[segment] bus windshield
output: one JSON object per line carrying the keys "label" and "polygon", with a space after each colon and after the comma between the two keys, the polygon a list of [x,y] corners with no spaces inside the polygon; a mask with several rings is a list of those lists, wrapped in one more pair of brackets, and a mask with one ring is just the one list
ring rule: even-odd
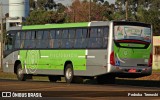
{"label": "bus windshield", "polygon": [[5,46],[4,50],[12,50],[13,44],[13,36],[9,34],[8,33],[5,41]]}
{"label": "bus windshield", "polygon": [[151,28],[147,27],[137,26],[120,25],[116,25],[115,27],[114,25],[114,39],[117,40],[127,40],[125,39],[130,40],[140,40],[146,42],[151,42]]}

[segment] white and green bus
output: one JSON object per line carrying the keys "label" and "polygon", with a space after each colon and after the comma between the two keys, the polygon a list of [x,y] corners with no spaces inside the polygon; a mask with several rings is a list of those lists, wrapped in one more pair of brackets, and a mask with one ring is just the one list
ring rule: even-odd
{"label": "white and green bus", "polygon": [[60,24],[33,25],[29,26],[24,26],[19,30],[15,30],[9,31],[7,35],[7,39],[5,47],[3,63],[3,72],[14,72],[17,76],[18,80],[24,81],[34,75],[44,75],[48,76],[50,81],[54,81],[55,82],[64,76],[67,83],[73,82],[73,79],[77,77],[88,78],[93,77],[97,78],[97,83],[114,82],[116,77],[140,77],[150,75],[152,72],[152,25],[138,22],[116,21],[96,21],[94,22],[68,23]]}

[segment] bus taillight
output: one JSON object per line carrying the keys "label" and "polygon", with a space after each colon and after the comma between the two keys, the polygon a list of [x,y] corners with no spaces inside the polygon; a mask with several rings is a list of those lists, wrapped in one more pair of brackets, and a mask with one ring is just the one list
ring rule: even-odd
{"label": "bus taillight", "polygon": [[148,66],[151,67],[152,65],[152,54],[150,54],[149,61],[148,62]]}
{"label": "bus taillight", "polygon": [[115,65],[114,55],[114,51],[112,51],[112,53],[110,55],[110,63],[111,65]]}

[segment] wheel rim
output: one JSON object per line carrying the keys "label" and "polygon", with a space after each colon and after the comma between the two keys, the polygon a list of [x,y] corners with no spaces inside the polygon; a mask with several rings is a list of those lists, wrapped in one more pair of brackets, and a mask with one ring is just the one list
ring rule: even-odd
{"label": "wheel rim", "polygon": [[66,77],[67,79],[71,79],[72,75],[72,71],[71,68],[68,68],[66,71]]}
{"label": "wheel rim", "polygon": [[19,68],[18,71],[18,77],[22,77],[23,73],[22,69]]}

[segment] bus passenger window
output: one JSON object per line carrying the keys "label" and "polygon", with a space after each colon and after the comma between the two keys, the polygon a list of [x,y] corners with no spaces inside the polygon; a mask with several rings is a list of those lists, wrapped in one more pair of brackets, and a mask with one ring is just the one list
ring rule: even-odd
{"label": "bus passenger window", "polygon": [[31,41],[29,40],[25,40],[24,48],[30,48]]}
{"label": "bus passenger window", "polygon": [[36,39],[33,41],[36,41],[36,48],[41,48],[42,43],[42,39],[43,31],[40,31],[36,32]]}
{"label": "bus passenger window", "polygon": [[29,32],[26,32],[26,40],[32,39],[31,38],[31,31],[27,31]]}
{"label": "bus passenger window", "polygon": [[90,36],[91,38],[96,37],[97,37],[97,28],[91,28],[90,32]]}
{"label": "bus passenger window", "polygon": [[108,40],[109,28],[107,27],[104,28],[103,41],[103,48],[107,48]]}
{"label": "bus passenger window", "polygon": [[83,29],[82,39],[83,38],[87,38],[87,29]]}
{"label": "bus passenger window", "polygon": [[71,39],[75,38],[75,29],[69,29],[69,37],[70,39],[73,38]]}
{"label": "bus passenger window", "polygon": [[36,39],[40,39],[38,40],[42,39],[43,33],[43,31],[40,31],[36,32]]}
{"label": "bus passenger window", "polygon": [[70,47],[70,48],[74,48],[74,43],[75,39],[69,39]]}
{"label": "bus passenger window", "polygon": [[69,48],[69,43],[68,39],[62,39],[62,48]]}
{"label": "bus passenger window", "polygon": [[61,38],[62,30],[56,30],[56,39],[60,39]]}
{"label": "bus passenger window", "polygon": [[88,47],[91,48],[96,48],[97,47],[96,38],[89,38],[89,40]]}
{"label": "bus passenger window", "polygon": [[25,32],[23,31],[19,34],[21,34],[21,39],[20,37],[21,41],[20,48],[24,48],[25,36]]}
{"label": "bus passenger window", "polygon": [[20,32],[17,32],[16,35],[16,40],[20,40]]}
{"label": "bus passenger window", "polygon": [[54,48],[61,48],[61,39],[55,39],[54,42]]}
{"label": "bus passenger window", "polygon": [[52,29],[49,33],[49,48],[53,48],[54,46],[55,33],[54,29],[53,31]]}
{"label": "bus passenger window", "polygon": [[76,29],[76,38],[82,38],[82,29]]}
{"label": "bus passenger window", "polygon": [[54,39],[49,39],[49,48],[53,48],[54,44]]}
{"label": "bus passenger window", "polygon": [[30,39],[31,41],[31,31],[27,31],[26,33],[26,37],[25,41],[24,48],[29,48],[30,44],[31,44]]}
{"label": "bus passenger window", "polygon": [[74,48],[81,48],[82,46],[82,39],[76,39],[75,42]]}
{"label": "bus passenger window", "polygon": [[63,30],[62,38],[68,38],[68,30]]}
{"label": "bus passenger window", "polygon": [[15,40],[15,47],[14,45],[15,49],[19,49],[20,47],[20,40]]}
{"label": "bus passenger window", "polygon": [[103,28],[99,27],[101,28],[98,28],[98,32],[97,37],[103,37]]}
{"label": "bus passenger window", "polygon": [[48,48],[48,40],[41,40],[41,46],[39,47],[44,48]]}
{"label": "bus passenger window", "polygon": [[31,40],[36,39],[36,31],[32,31],[32,34],[31,39],[33,39]]}
{"label": "bus passenger window", "polygon": [[19,39],[24,40],[25,38],[25,32],[20,32],[20,33],[21,38]]}
{"label": "bus passenger window", "polygon": [[102,43],[103,45],[102,38],[96,38],[97,49],[98,48],[102,48],[103,47]]}
{"label": "bus passenger window", "polygon": [[49,31],[47,29],[46,32],[45,30],[43,34],[42,45],[41,43],[42,47],[43,48],[48,48],[48,44],[49,40],[48,41],[49,37]]}
{"label": "bus passenger window", "polygon": [[14,42],[14,47],[15,49],[19,49],[20,47],[20,32],[17,32],[16,35],[15,44]]}
{"label": "bus passenger window", "polygon": [[24,49],[24,40],[21,40],[20,45],[21,50],[23,47]]}
{"label": "bus passenger window", "polygon": [[43,38],[43,40],[48,40],[49,38],[49,31],[44,31]]}
{"label": "bus passenger window", "polygon": [[55,39],[56,35],[55,37],[55,32],[56,31],[52,30],[50,32],[50,39]]}
{"label": "bus passenger window", "polygon": [[83,29],[82,38],[82,42],[81,43],[82,47],[80,48],[86,48],[87,46],[87,39],[88,41],[87,36],[88,33],[87,28],[85,28]]}
{"label": "bus passenger window", "polygon": [[36,41],[35,40],[31,40],[31,45],[28,47],[33,48],[37,47],[36,46]]}
{"label": "bus passenger window", "polygon": [[82,48],[86,48],[87,46],[87,40],[88,39],[84,38],[82,40]]}
{"label": "bus passenger window", "polygon": [[30,42],[31,43],[29,47],[30,48],[35,48],[36,46],[36,31],[32,31],[32,34]]}

